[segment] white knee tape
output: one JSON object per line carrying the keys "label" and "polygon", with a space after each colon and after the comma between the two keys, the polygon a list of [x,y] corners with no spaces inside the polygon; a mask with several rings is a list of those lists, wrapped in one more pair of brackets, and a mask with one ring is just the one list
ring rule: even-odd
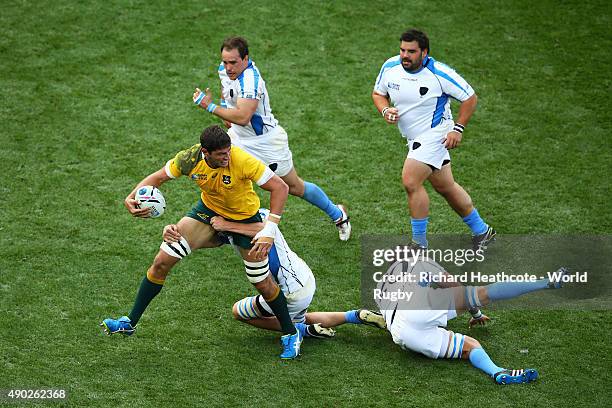
{"label": "white knee tape", "polygon": [[255,319],[253,318],[261,317],[257,311],[256,300],[257,296],[250,297],[244,298],[237,302],[237,308],[238,314],[242,319],[246,320]]}
{"label": "white knee tape", "polygon": [[446,352],[445,358],[454,359],[460,359],[461,357],[464,344],[465,336],[460,333],[452,333],[450,343]]}
{"label": "white knee tape", "polygon": [[268,260],[267,257],[264,261],[252,262],[244,260],[245,269],[248,280],[253,284],[258,283],[266,279],[269,274],[269,267]]}
{"label": "white knee tape", "polygon": [[160,249],[169,255],[181,259],[190,254],[191,250],[189,245],[187,241],[182,237],[178,242],[170,243],[164,242],[160,245]]}

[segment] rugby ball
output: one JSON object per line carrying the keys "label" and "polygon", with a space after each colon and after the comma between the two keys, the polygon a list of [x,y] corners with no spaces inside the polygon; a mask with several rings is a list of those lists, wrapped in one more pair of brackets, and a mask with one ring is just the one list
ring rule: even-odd
{"label": "rugby ball", "polygon": [[153,219],[159,217],[164,213],[166,206],[165,198],[159,189],[153,186],[142,186],[136,191],[135,199],[138,203],[139,208],[151,208],[150,215]]}

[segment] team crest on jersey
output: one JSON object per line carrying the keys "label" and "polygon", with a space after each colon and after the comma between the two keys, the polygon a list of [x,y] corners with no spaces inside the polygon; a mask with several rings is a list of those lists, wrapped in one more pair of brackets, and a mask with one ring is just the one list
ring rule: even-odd
{"label": "team crest on jersey", "polygon": [[222,178],[222,182],[225,184],[230,184],[231,182],[231,176],[229,175],[223,175]]}
{"label": "team crest on jersey", "polygon": [[207,175],[205,174],[194,174],[190,177],[194,180],[199,180],[206,181],[207,179]]}
{"label": "team crest on jersey", "polygon": [[390,82],[389,81],[387,85],[389,89],[400,90],[400,85],[396,83]]}
{"label": "team crest on jersey", "polygon": [[419,90],[420,95],[423,96],[427,93],[429,89],[426,87],[420,87]]}

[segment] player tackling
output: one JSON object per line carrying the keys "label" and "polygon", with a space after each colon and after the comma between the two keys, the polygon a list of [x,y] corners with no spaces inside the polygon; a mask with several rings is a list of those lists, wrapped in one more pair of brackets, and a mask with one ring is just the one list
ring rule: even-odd
{"label": "player tackling", "polygon": [[[471,229],[474,249],[485,248],[495,237],[495,231],[482,220],[469,195],[453,178],[449,150],[459,146],[464,130],[476,108],[477,97],[470,85],[452,69],[429,56],[429,40],[425,33],[411,28],[400,36],[400,54],[388,59],[383,65],[376,80],[372,96],[374,104],[387,123],[397,125],[402,136],[406,138],[409,149],[402,171],[402,181],[407,193],[410,212],[413,241],[421,247],[427,247],[427,229],[429,218],[429,198],[423,184],[427,180]],[[449,98],[459,100],[460,106],[456,121],[452,117]]]}
{"label": "player tackling", "polygon": [[[420,272],[414,279],[386,279],[377,289],[389,293],[397,292],[408,293],[412,295],[407,301],[384,296],[376,300],[394,341],[399,346],[422,354],[433,359],[443,358],[468,360],[472,365],[489,375],[498,384],[528,383],[538,379],[538,372],[534,369],[506,369],[494,363],[477,340],[461,333],[455,333],[445,328],[448,321],[467,311],[471,312],[470,327],[478,324],[483,325],[490,319],[480,311],[481,307],[488,305],[492,302],[510,299],[535,291],[560,288],[562,278],[567,272],[567,268],[561,268],[552,276],[557,277],[525,282],[499,282],[484,286],[463,286],[455,282],[433,285],[433,281],[443,281],[452,282],[452,279],[432,278],[440,274],[450,277],[440,266],[436,264],[437,269],[429,278],[423,279]],[[386,273],[396,277],[409,275],[413,269],[409,262],[395,262]],[[433,265],[431,261],[425,265]]]}
{"label": "player tackling", "polygon": [[158,253],[142,281],[130,314],[117,319],[105,319],[101,324],[109,335],[116,333],[132,335],[144,311],[161,290],[172,267],[196,249],[221,246],[216,230],[210,224],[210,218],[217,216],[239,223],[261,223],[262,219],[258,212],[260,205],[259,198],[253,189],[252,182],[270,192],[270,213],[265,221],[264,226],[254,237],[229,233],[238,249],[243,260],[247,277],[259,292],[271,311],[278,320],[283,335],[280,340],[284,348],[280,359],[293,359],[299,355],[302,336],[292,323],[284,294],[271,277],[268,259],[268,254],[273,244],[288,193],[288,186],[260,161],[236,146],[232,146],[228,134],[219,125],[205,128],[200,138],[200,143],[180,152],[163,167],[143,179],[125,199],[126,208],[134,217],[149,217],[150,208],[139,208],[134,194],[141,186],[150,185],[157,187],[182,175],[189,177],[201,190],[200,199],[188,214],[176,224],[166,226],[163,231],[163,242]]}
{"label": "player tackling", "polygon": [[[269,262],[271,275],[285,295],[289,313],[296,327],[301,333],[303,337],[327,338],[335,336],[333,328],[346,323],[363,324],[385,329],[385,322],[381,315],[364,309],[352,310],[345,312],[307,312],[316,290],[316,283],[314,275],[307,263],[290,248],[281,231],[278,227],[275,231],[274,242],[269,253]],[[281,327],[263,296],[259,295],[244,298],[236,302],[232,308],[233,318],[259,328],[279,331]],[[264,227],[264,223],[240,223],[228,220],[218,216],[211,218],[210,224],[223,237],[230,233],[248,236],[256,236]],[[267,218],[269,211],[265,209],[260,209],[261,218]],[[227,236],[227,243],[234,244],[233,237]]]}

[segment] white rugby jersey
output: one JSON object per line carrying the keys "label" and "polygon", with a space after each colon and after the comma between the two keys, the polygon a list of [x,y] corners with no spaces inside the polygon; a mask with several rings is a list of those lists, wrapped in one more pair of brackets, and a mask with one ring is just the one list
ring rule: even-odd
{"label": "white rugby jersey", "polygon": [[[268,256],[270,272],[271,272],[284,294],[290,294],[295,292],[305,286],[308,281],[313,276],[311,271],[305,262],[295,253],[290,248],[280,230],[281,229],[277,229],[273,245]],[[260,215],[265,219],[270,211],[266,209],[259,209]]]}
{"label": "white rugby jersey", "polygon": [[247,67],[236,80],[231,80],[228,76],[222,63],[219,65],[218,74],[221,81],[222,91],[222,97],[225,101],[228,109],[234,109],[237,105],[237,101],[239,98],[259,100],[259,104],[248,125],[244,126],[232,124],[232,128],[239,138],[253,138],[262,135],[275,128],[278,123],[272,113],[269,102],[269,98],[265,83],[254,63],[250,60]]}
{"label": "white rugby jersey", "polygon": [[398,127],[402,135],[409,140],[425,135],[433,129],[441,125],[445,127],[452,126],[452,117],[449,96],[461,102],[466,100],[474,94],[472,87],[457,73],[451,68],[446,65],[436,61],[430,57],[426,57],[425,64],[418,72],[412,73],[405,70],[401,64],[401,59],[398,55],[389,59],[384,63],[376,80],[374,91],[381,95],[389,97],[391,102],[398,110],[399,116]]}

